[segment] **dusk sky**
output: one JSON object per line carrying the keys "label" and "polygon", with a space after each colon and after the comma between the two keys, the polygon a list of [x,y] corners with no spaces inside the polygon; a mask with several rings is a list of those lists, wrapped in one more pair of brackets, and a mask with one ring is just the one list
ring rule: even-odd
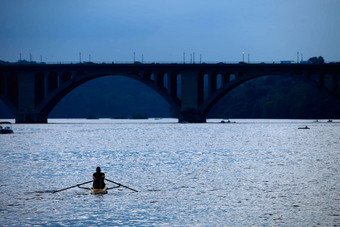
{"label": "dusk sky", "polygon": [[208,1],[198,0],[45,0],[0,0],[0,60],[11,61],[18,61],[21,52],[22,59],[30,60],[30,53],[34,61],[40,61],[40,55],[45,62],[65,62],[69,61],[78,62],[80,52],[83,61],[88,61],[90,55],[93,62],[104,62],[132,62],[135,51],[136,60],[141,61],[142,55],[145,62],[183,61],[183,53],[185,53],[187,63],[190,59],[190,54],[194,52],[198,63],[200,54],[203,62],[211,62],[228,61],[234,62],[241,61],[243,50],[247,61],[249,53],[251,62],[290,60],[297,60],[297,52],[303,55],[304,60],[314,56],[323,56],[326,61],[340,61],[340,0],[212,0]]}

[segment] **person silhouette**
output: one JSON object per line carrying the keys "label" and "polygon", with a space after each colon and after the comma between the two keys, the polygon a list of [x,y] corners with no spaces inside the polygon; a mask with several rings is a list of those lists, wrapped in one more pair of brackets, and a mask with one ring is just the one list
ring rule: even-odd
{"label": "person silhouette", "polygon": [[95,174],[94,172],[93,175],[93,188],[96,189],[103,189],[105,186],[105,181],[104,183],[105,178],[105,174],[101,172],[101,168],[97,166]]}

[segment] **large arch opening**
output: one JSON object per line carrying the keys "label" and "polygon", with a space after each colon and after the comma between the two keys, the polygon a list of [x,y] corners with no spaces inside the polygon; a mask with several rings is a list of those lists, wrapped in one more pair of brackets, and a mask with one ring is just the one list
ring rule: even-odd
{"label": "large arch opening", "polygon": [[0,119],[11,119],[15,118],[15,116],[8,106],[0,99]]}
{"label": "large arch opening", "polygon": [[124,76],[106,76],[91,80],[85,83],[73,90],[68,94],[53,108],[48,117],[51,118],[140,118],[169,117],[171,116],[171,112],[169,103],[155,91],[146,85],[135,80]]}
{"label": "large arch opening", "polygon": [[340,119],[340,101],[334,96],[326,92],[315,84],[306,82],[306,81],[291,77],[277,76],[263,76],[246,82],[233,89],[220,100],[216,104],[207,115],[208,118],[265,118],[288,119]]}

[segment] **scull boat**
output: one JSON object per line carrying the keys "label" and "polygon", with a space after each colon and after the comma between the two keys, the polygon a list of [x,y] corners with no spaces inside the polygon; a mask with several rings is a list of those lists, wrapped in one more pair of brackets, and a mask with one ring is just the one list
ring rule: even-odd
{"label": "scull boat", "polygon": [[92,194],[107,194],[108,187],[106,186],[102,189],[98,189],[90,188]]}

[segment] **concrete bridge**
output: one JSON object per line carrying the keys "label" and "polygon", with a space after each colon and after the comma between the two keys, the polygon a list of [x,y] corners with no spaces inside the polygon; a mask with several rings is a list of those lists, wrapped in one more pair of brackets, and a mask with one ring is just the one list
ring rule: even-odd
{"label": "concrete bridge", "polygon": [[206,122],[206,116],[215,104],[226,94],[234,88],[247,81],[263,76],[284,76],[293,77],[317,84],[321,90],[326,91],[340,99],[340,64],[222,64],[145,64],[134,64],[4,64],[0,65],[0,97],[14,114],[16,119],[16,123],[47,123],[47,118],[50,112],[60,100],[72,90],[90,80],[105,76],[125,76],[140,81],[153,89],[165,99],[177,113],[179,121],[186,121],[192,123]]}

